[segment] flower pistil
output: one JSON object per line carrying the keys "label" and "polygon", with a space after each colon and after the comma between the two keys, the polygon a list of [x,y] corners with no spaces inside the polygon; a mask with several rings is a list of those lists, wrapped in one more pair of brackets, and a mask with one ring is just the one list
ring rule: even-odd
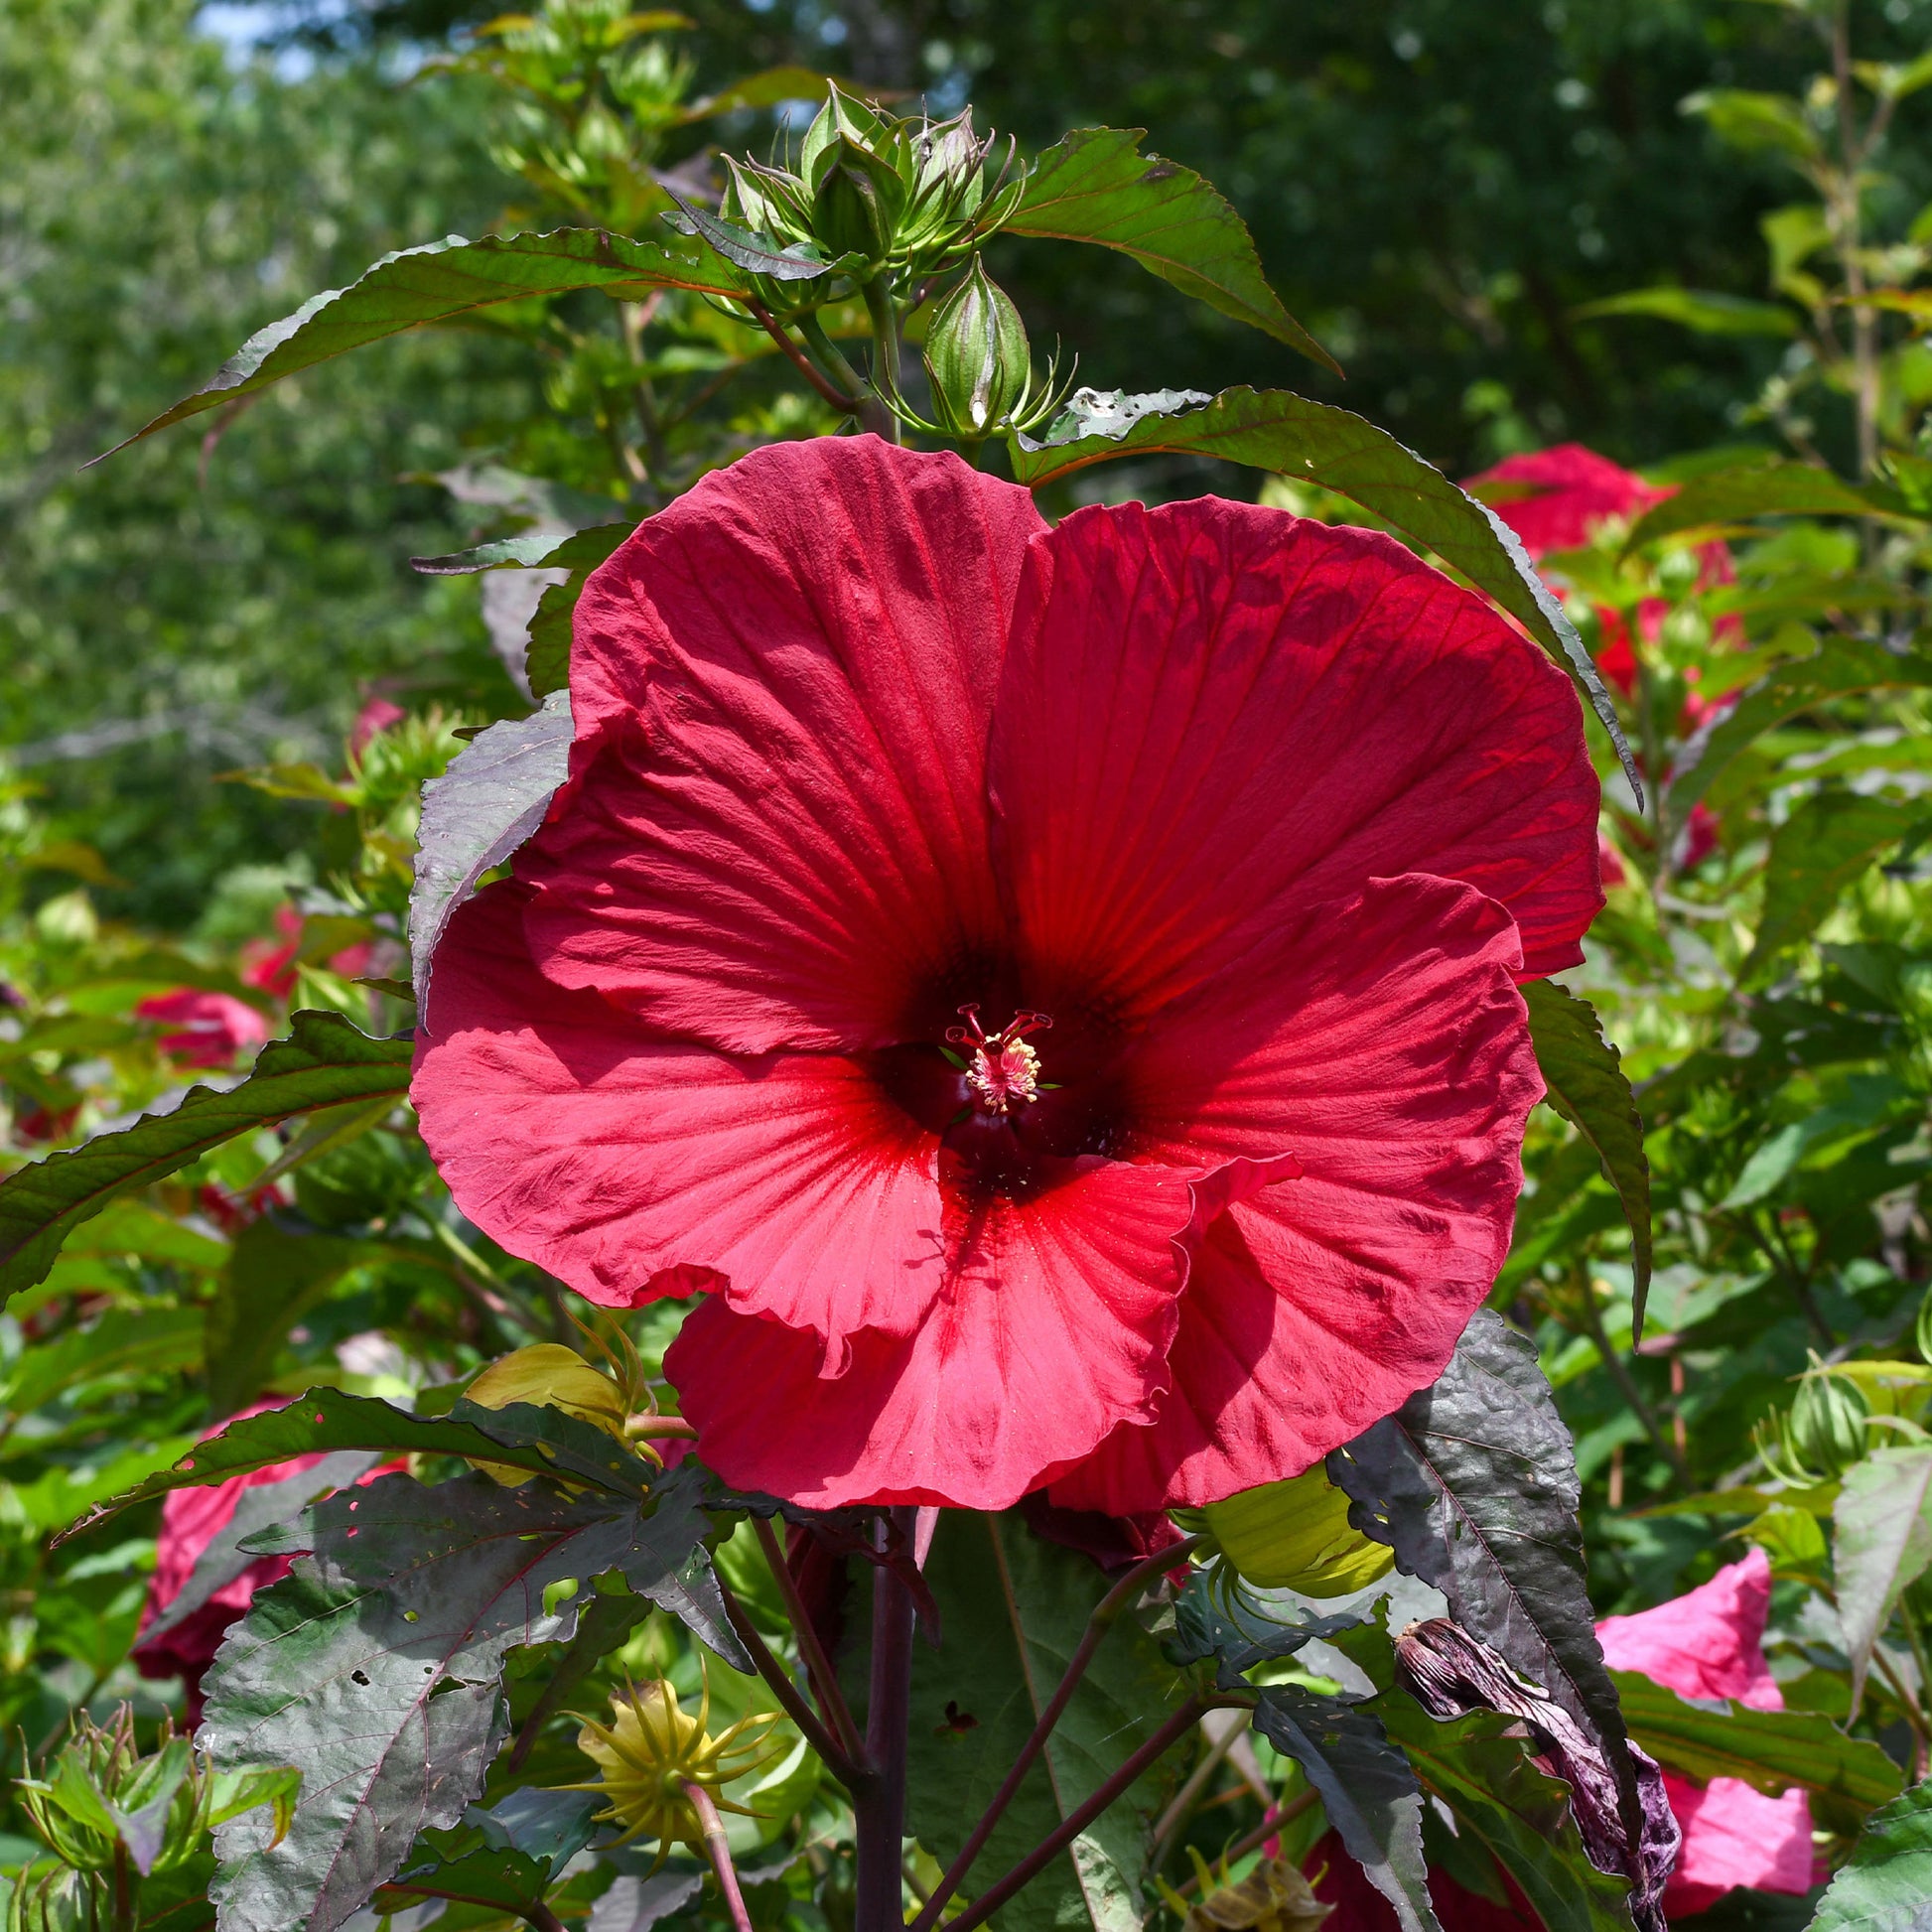
{"label": "flower pistil", "polygon": [[947,1041],[972,1048],[966,1079],[982,1111],[1001,1116],[1035,1099],[1038,1091],[1038,1057],[1025,1035],[1051,1028],[1050,1016],[1023,1008],[997,1035],[987,1035],[980,1025],[977,1003],[967,1003],[958,1009],[966,1025],[948,1028]]}

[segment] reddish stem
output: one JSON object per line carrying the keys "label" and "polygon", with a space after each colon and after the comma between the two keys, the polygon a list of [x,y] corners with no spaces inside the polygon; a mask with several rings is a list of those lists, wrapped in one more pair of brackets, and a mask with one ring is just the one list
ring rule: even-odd
{"label": "reddish stem", "polygon": [[697,1783],[688,1783],[683,1790],[702,1824],[707,1848],[727,1907],[737,1932],[753,1932],[752,1922],[743,1897],[721,1818],[708,1792]]}

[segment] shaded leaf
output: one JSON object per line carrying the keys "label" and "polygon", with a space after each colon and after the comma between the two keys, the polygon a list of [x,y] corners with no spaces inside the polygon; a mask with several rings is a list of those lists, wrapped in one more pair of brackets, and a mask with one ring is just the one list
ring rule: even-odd
{"label": "shaded leaf", "polygon": [[[767,108],[791,100],[822,102],[835,82],[830,77],[800,66],[782,66],[754,72],[683,108],[676,117],[683,123],[746,109]],[[868,92],[861,83],[847,83],[845,90],[856,98]]]}
{"label": "shaded leaf", "polygon": [[1872,1815],[1856,1844],[1849,1862],[1835,1876],[1819,1904],[1809,1932],[1924,1932],[1932,1912],[1932,1779],[1918,1785]]}
{"label": "shaded leaf", "polygon": [[1703,1784],[1720,1776],[1737,1779],[1770,1796],[1795,1786],[1863,1812],[1896,1797],[1903,1781],[1898,1767],[1877,1743],[1847,1736],[1827,1715],[1813,1711],[1752,1709],[1735,1701],[1686,1700],[1640,1673],[1612,1672],[1632,1737],[1663,1764]]}
{"label": "shaded leaf", "polygon": [[680,287],[729,297],[743,290],[743,278],[712,250],[689,241],[640,242],[594,228],[567,228],[553,231],[468,239],[454,236],[387,254],[347,288],[321,292],[292,314],[256,333],[207,384],[154,419],[116,449],[187,418],[256,392],[274,381],[375,341],[510,301],[593,288],[622,294],[649,288]]}
{"label": "shaded leaf", "polygon": [[1581,1133],[1595,1154],[1604,1176],[1618,1196],[1631,1232],[1633,1272],[1633,1338],[1640,1338],[1653,1258],[1649,1168],[1643,1144],[1644,1131],[1618,1049],[1604,1038],[1599,1017],[1588,1002],[1547,979],[1523,986],[1533,1041],[1549,1104]]}
{"label": "shaded leaf", "polygon": [[1404,1753],[1391,1743],[1379,1716],[1345,1699],[1319,1696],[1295,1684],[1264,1689],[1251,1723],[1277,1749],[1297,1762],[1320,1796],[1329,1822],[1375,1888],[1389,1901],[1404,1932],[1442,1932],[1429,1896],[1422,1838],[1422,1797],[1415,1773]]}
{"label": "shaded leaf", "polygon": [[1932,1565],[1932,1448],[1885,1448],[1874,1450],[1846,1471],[1834,1510],[1834,1553],[1838,1605],[1852,1671],[1853,1709],[1857,1710],[1872,1653],[1904,1589]]}
{"label": "shaded leaf", "polygon": [[70,1328],[25,1350],[0,1385],[0,1407],[15,1417],[24,1416],[79,1386],[120,1374],[165,1373],[189,1368],[201,1362],[204,1344],[204,1313],[199,1308],[108,1311],[87,1328]]}
{"label": "shaded leaf", "polygon": [[568,687],[574,610],[591,572],[613,552],[627,532],[621,532],[606,549],[607,528],[587,530],[559,545],[548,561],[554,567],[569,569],[564,583],[547,585],[527,627],[525,675],[534,697],[541,700]]}
{"label": "shaded leaf", "polygon": [[1623,1722],[1594,1630],[1578,1510],[1580,1495],[1572,1439],[1553,1402],[1532,1342],[1487,1309],[1475,1314],[1441,1379],[1327,1459],[1328,1477],[1352,1497],[1351,1523],[1394,1548],[1398,1567],[1442,1590],[1456,1621],[1553,1697],[1585,1728],[1611,1767],[1627,1836],[1642,1814]]}
{"label": "shaded leaf", "polygon": [[1193,1571],[1174,1607],[1175,1632],[1168,1651],[1180,1664],[1216,1660],[1218,1687],[1232,1690],[1241,1684],[1245,1672],[1262,1663],[1293,1654],[1313,1639],[1326,1639],[1361,1622],[1354,1614],[1322,1615],[1288,1599],[1260,1599],[1249,1590],[1221,1590],[1206,1570]]}
{"label": "shaded leaf", "polygon": [[472,1806],[453,1830],[425,1832],[402,1870],[375,1895],[377,1912],[401,1911],[415,1898],[437,1897],[497,1908],[526,1917],[574,1855],[588,1845],[596,1829],[592,1818],[605,1802],[603,1794],[524,1787],[487,1810]]}
{"label": "shaded leaf", "polygon": [[1739,970],[1739,984],[1755,985],[1771,977],[1784,953],[1811,935],[1844,894],[1882,853],[1925,821],[1923,807],[1877,796],[1830,788],[1801,801],[1772,835],[1765,873],[1763,903],[1751,953]]}
{"label": "shaded leaf", "polygon": [[1658,287],[1628,292],[1583,305],[1571,312],[1577,321],[1627,316],[1649,317],[1675,323],[1707,335],[1793,337],[1800,327],[1795,312],[1781,305],[1717,292]]}
{"label": "shaded leaf", "polygon": [[265,1046],[247,1077],[225,1092],[195,1085],[171,1112],[146,1115],[133,1126],[49,1157],[0,1180],[0,1301],[43,1279],[67,1235],[120,1194],[163,1178],[231,1139],[300,1112],[406,1092],[412,1047],[408,1039],[372,1039],[335,1012],[301,1012],[292,1016],[290,1036]]}
{"label": "shaded leaf", "polygon": [[1639,798],[1642,786],[1614,710],[1589,655],[1561,606],[1538,576],[1515,534],[1491,511],[1388,434],[1351,412],[1286,392],[1229,388],[1203,406],[1134,413],[1124,400],[1117,403],[1129,426],[1121,430],[1084,431],[1081,417],[1063,418],[1042,444],[1018,436],[1009,445],[1015,479],[1035,488],[1096,463],[1152,453],[1201,454],[1312,483],[1354,501],[1444,560],[1519,621],[1579,683],[1617,750]]}
{"label": "shaded leaf", "polygon": [[1091,242],[1128,254],[1151,272],[1225,315],[1266,332],[1337,373],[1342,372],[1332,356],[1287,312],[1266,280],[1250,232],[1235,209],[1199,174],[1160,157],[1138,153],[1146,129],[1076,129],[1040,155],[1028,176],[1006,231],[1035,237]]}
{"label": "shaded leaf", "polygon": [[1671,779],[1667,813],[1672,824],[1684,824],[1691,808],[1731,760],[1766,731],[1826,701],[1885,686],[1932,687],[1932,659],[1916,652],[1895,652],[1873,640],[1836,636],[1811,656],[1781,664],[1748,688],[1687,747]]}
{"label": "shaded leaf", "polygon": [[227,1272],[207,1314],[207,1360],[209,1416],[224,1420],[253,1401],[268,1380],[278,1350],[293,1324],[349,1270],[386,1251],[382,1245],[301,1229],[286,1230],[270,1211],[244,1226],[237,1236]]}
{"label": "shaded leaf", "polygon": [[863,258],[849,255],[829,259],[819,254],[814,243],[798,242],[779,248],[767,237],[711,214],[668,186],[666,190],[679,211],[684,232],[702,237],[722,258],[751,273],[781,281],[801,281],[817,278],[837,269],[863,267]]}
{"label": "shaded leaf", "polygon": [[335,1450],[308,1467],[273,1482],[252,1485],[239,1492],[232,1515],[202,1550],[186,1583],[163,1610],[142,1630],[142,1642],[151,1642],[183,1622],[258,1560],[257,1554],[241,1545],[267,1528],[292,1521],[313,1502],[336,1489],[350,1485],[377,1461],[375,1450]]}
{"label": "shaded leaf", "polygon": [[1425,1790],[1451,1807],[1458,1831],[1471,1833],[1513,1877],[1549,1932],[1630,1932],[1625,1880],[1597,1869],[1587,1857],[1572,1813],[1568,1788],[1542,1771],[1531,1756],[1532,1740],[1506,1733],[1510,1721],[1482,1712],[1443,1723],[1431,1717],[1405,1692],[1395,1688],[1376,1701],[1390,1737],[1401,1745]]}
{"label": "shaded leaf", "polygon": [[442,556],[411,558],[411,569],[425,575],[466,575],[505,568],[592,567],[608,558],[636,527],[629,521],[601,522],[561,537],[553,530],[537,530],[494,540],[465,551]]}
{"label": "shaded leaf", "polygon": [[638,1592],[649,1595],[705,1560],[699,1543],[709,1526],[697,1504],[698,1484],[671,1477],[647,1500],[566,1495],[547,1484],[504,1488],[480,1474],[428,1488],[403,1475],[332,1496],[309,1512],[314,1556],[298,1559],[290,1578],[258,1595],[246,1621],[228,1637],[206,1679],[202,1745],[226,1768],[294,1764],[305,1778],[289,1835],[277,1846],[250,1820],[233,1821],[215,1834],[222,1868],[212,1890],[224,1932],[334,1932],[400,1866],[420,1831],[454,1827],[480,1788],[506,1722],[497,1686],[509,1648],[570,1638],[582,1596],[551,1589],[618,1570]]}
{"label": "shaded leaf", "polygon": [[454,911],[472,895],[482,875],[510,856],[540,826],[555,791],[567,775],[573,726],[567,689],[547,695],[538,711],[523,719],[498,721],[480,734],[439,776],[425,783],[409,915],[412,978],[419,1000],[427,998],[435,948]]}
{"label": "shaded leaf", "polygon": [[[1016,1516],[947,1511],[941,1514],[924,1570],[945,1630],[939,1650],[915,1645],[909,1741],[907,1827],[944,1866],[949,1863],[998,1787],[1060,1679],[1108,1581],[1091,1562],[1030,1533]],[[1059,1724],[982,1853],[964,1889],[968,1897],[1024,1858],[1151,1736],[1177,1698],[1176,1674],[1130,1615],[1109,1631]],[[1160,1803],[1169,1773],[1158,1764],[1000,1912],[1000,1923],[1012,1932],[1044,1932],[1088,1923],[1098,1932],[1130,1932],[1141,1924],[1146,1815]]]}

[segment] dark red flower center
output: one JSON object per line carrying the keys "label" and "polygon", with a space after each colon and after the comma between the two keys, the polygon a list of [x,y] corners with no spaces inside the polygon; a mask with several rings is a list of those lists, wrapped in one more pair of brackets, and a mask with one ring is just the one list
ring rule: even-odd
{"label": "dark red flower center", "polygon": [[987,1035],[980,1025],[978,1003],[967,1003],[958,1010],[966,1024],[947,1029],[947,1041],[970,1049],[964,1066],[966,1082],[980,1111],[1003,1116],[1037,1099],[1039,1055],[1027,1041],[1028,1035],[1051,1029],[1051,1017],[1034,1010],[1021,1010],[998,1035]]}

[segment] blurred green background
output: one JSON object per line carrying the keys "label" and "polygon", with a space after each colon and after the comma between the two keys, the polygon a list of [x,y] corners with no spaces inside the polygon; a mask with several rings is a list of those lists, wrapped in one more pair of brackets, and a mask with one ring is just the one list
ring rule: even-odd
{"label": "blurred green background", "polygon": [[[232,421],[207,417],[89,469],[79,467],[208,375],[250,333],[397,246],[514,220],[519,185],[491,160],[491,103],[474,78],[436,73],[433,58],[499,9],[458,0],[308,0],[307,4],[201,7],[192,0],[5,0],[0,6],[0,756],[41,788],[59,829],[92,841],[120,883],[99,895],[104,909],[175,927],[200,917],[212,886],[306,844],[309,820],[219,777],[236,766],[331,751],[365,697],[473,689],[491,663],[474,580],[415,577],[408,557],[458,547],[476,533],[434,474],[502,457],[539,408],[530,358],[487,329],[405,338],[281,385]],[[1817,60],[1802,22],[1744,0],[701,0],[687,8],[700,90],[753,69],[793,61],[949,111],[965,101],[1029,149],[1086,123],[1146,126],[1150,148],[1203,172],[1242,209],[1282,297],[1346,365],[1343,382],[1113,259],[1007,243],[994,262],[1042,345],[1057,338],[1098,387],[1288,385],[1360,410],[1458,477],[1514,450],[1575,438],[1638,466],[1727,442],[1770,440],[1745,410],[1786,346],[1764,336],[1697,336],[1658,321],[1579,319],[1592,299],[1664,282],[1758,298],[1766,280],[1758,220],[1800,191],[1781,161],[1727,153],[1680,103],[1702,86],[1798,87]],[[1932,196],[1927,93],[1907,102],[1880,197],[1912,210]],[[1877,58],[1923,48],[1932,4],[1887,0],[1857,9],[1860,47]],[[1134,484],[1166,495],[1240,484],[1178,464]],[[716,128],[728,148],[769,133],[750,115]]]}

